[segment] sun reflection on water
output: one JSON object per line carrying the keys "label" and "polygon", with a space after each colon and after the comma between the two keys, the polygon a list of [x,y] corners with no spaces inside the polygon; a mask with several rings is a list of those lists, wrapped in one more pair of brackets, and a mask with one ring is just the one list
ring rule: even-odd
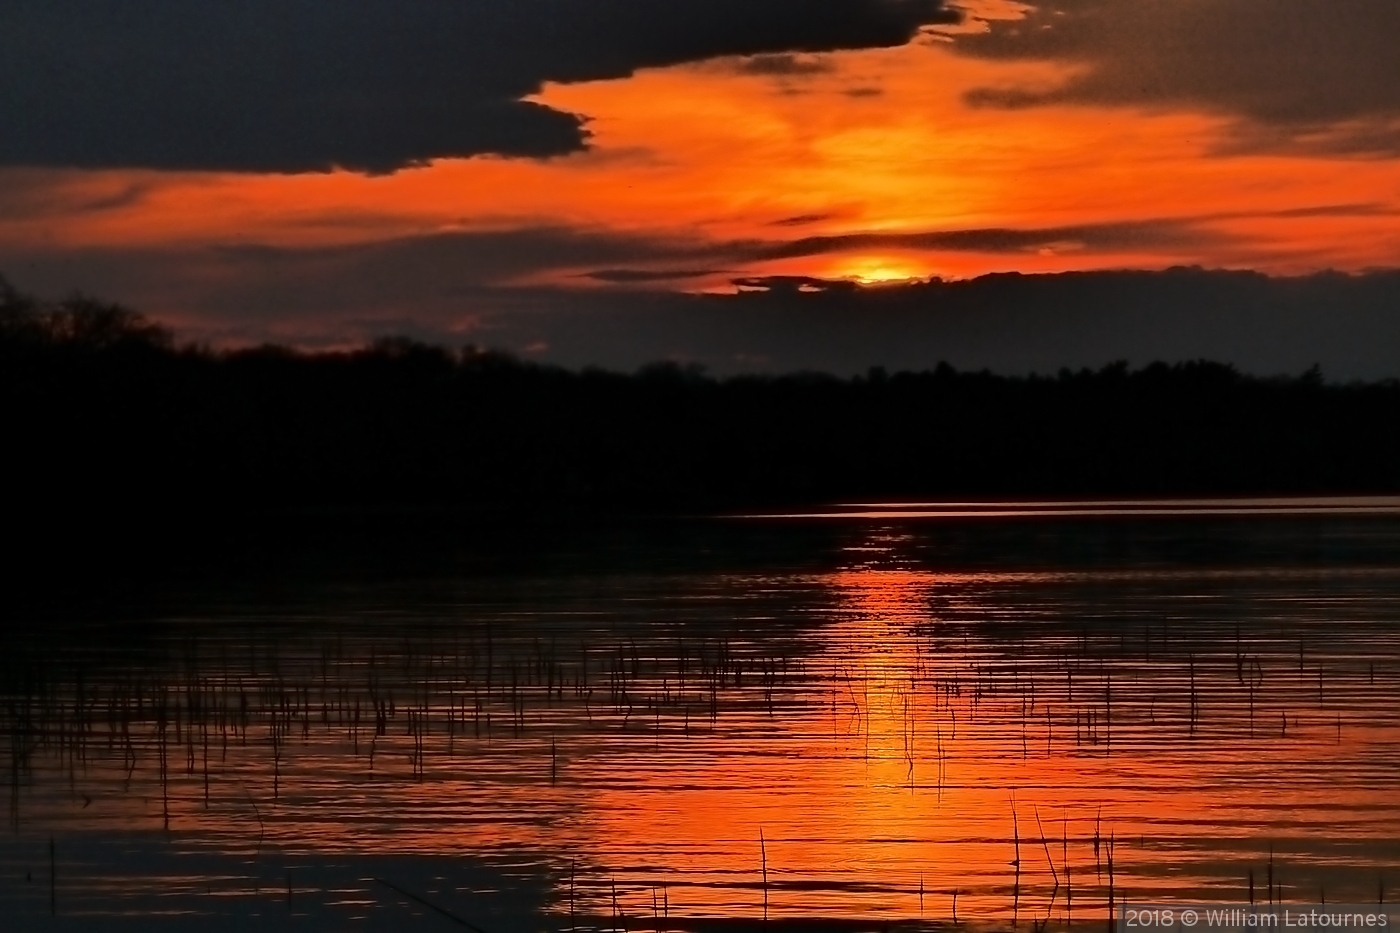
{"label": "sun reflection on water", "polygon": [[182,847],[239,859],[514,853],[549,876],[548,909],[610,916],[614,907],[640,917],[662,889],[671,916],[950,918],[955,891],[963,920],[1102,918],[1109,896],[1109,850],[1117,896],[1239,899],[1270,850],[1287,893],[1361,896],[1400,865],[1400,813],[1392,793],[1400,719],[1392,699],[1400,678],[1400,637],[1394,628],[1400,573],[1122,569],[1073,573],[935,571],[911,555],[914,538],[886,528],[856,541],[835,570],[746,576],[640,577],[465,595],[458,583],[387,614],[358,590],[319,615],[267,609],[261,618],[173,622],[158,650],[116,656],[79,650],[9,658],[0,713],[13,825],[20,839],[55,834],[69,844],[121,834],[158,833]]}

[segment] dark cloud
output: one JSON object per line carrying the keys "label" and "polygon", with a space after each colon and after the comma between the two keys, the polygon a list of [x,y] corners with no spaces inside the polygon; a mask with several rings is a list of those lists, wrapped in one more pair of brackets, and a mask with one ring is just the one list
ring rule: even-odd
{"label": "dark cloud", "polygon": [[1144,0],[1058,0],[1037,4],[1023,20],[993,21],[986,33],[959,36],[953,46],[963,53],[1001,60],[1050,60],[1080,67],[1078,75],[1056,88],[1004,87],[975,89],[968,97],[973,104],[1014,108],[1064,102],[1201,109],[1239,118],[1231,146],[1242,149],[1297,149],[1318,152],[1400,152],[1400,56],[1395,49],[1395,37],[1400,34],[1400,5],[1391,0],[1334,0],[1326,3],[1267,0]]}
{"label": "dark cloud", "polygon": [[827,213],[813,213],[809,214],[796,215],[775,220],[770,222],[770,226],[786,227],[810,225],[834,218],[835,215]]}
{"label": "dark cloud", "polygon": [[1072,249],[1097,250],[1217,245],[1228,240],[1226,235],[1201,226],[1189,220],[1146,220],[1141,221],[1072,225],[1043,228],[986,228],[894,233],[861,233],[807,237],[789,242],[754,248],[753,259],[784,259],[869,249],[909,249],[1009,253],[1018,253],[1040,249]]}
{"label": "dark cloud", "polygon": [[872,365],[919,369],[946,360],[956,366],[1015,373],[1129,361],[1216,359],[1255,373],[1300,372],[1317,361],[1332,379],[1400,377],[1400,272],[1273,279],[1262,274],[1179,269],[1162,272],[1093,272],[1052,275],[996,274],[965,282],[932,282],[872,287],[808,277],[748,277],[737,295],[693,295],[635,281],[611,288],[605,281],[587,288],[511,284],[503,278],[539,271],[531,257],[548,253],[556,263],[599,269],[671,270],[722,267],[745,245],[691,246],[682,241],[657,243],[600,233],[544,229],[503,234],[455,234],[306,252],[262,246],[233,249],[9,251],[0,256],[0,271],[24,290],[60,296],[74,287],[135,306],[173,324],[185,338],[250,344],[271,339],[311,346],[340,346],[395,332],[450,344],[472,343],[520,351],[548,345],[538,358],[574,367],[592,364],[627,370],[660,358],[700,362],[716,372],[814,370],[851,374]]}
{"label": "dark cloud", "polygon": [[759,290],[767,292],[806,292],[840,290],[845,291],[854,291],[861,287],[856,281],[847,279],[827,279],[814,276],[792,275],[769,275],[744,277],[733,279],[731,283],[742,290]]}
{"label": "dark cloud", "polygon": [[1364,217],[1394,215],[1398,210],[1394,207],[1378,202],[1362,202],[1356,203],[1290,208],[1252,214],[1232,215],[1236,216],[1258,216],[1288,219],[1315,217]]}
{"label": "dark cloud", "polygon": [[779,54],[753,56],[740,60],[736,65],[736,70],[744,74],[784,77],[826,73],[833,70],[833,64],[826,59],[809,55]]}
{"label": "dark cloud", "polygon": [[1354,276],[1327,273],[1297,278],[1275,278],[1256,273],[1179,268],[1160,272],[1096,272],[1043,275],[999,274],[966,281],[868,287],[801,277],[750,280],[755,290],[732,295],[595,295],[585,307],[537,302],[532,309],[486,316],[498,326],[489,334],[507,345],[524,346],[528,340],[547,340],[552,360],[574,367],[594,363],[625,370],[661,358],[700,363],[715,372],[815,370],[849,375],[878,364],[892,370],[929,368],[944,360],[962,369],[988,368],[1001,373],[1054,372],[1062,367],[1100,366],[1120,358],[1138,366],[1157,360],[1177,362],[1203,358],[1228,362],[1254,374],[1299,373],[1317,362],[1331,379],[1400,377],[1400,271]]}
{"label": "dark cloud", "polygon": [[[1379,215],[1394,212],[1386,205],[1364,202],[1288,207],[1266,212],[1237,212],[1035,228],[1000,227],[817,235],[783,239],[779,231],[822,221],[827,215],[788,216],[769,225],[775,236],[715,241],[681,229],[667,234],[546,226],[501,229],[447,231],[335,246],[296,247],[240,242],[198,247],[154,247],[149,250],[45,246],[42,241],[0,249],[0,274],[36,275],[32,288],[61,292],[74,288],[147,302],[149,296],[176,295],[190,305],[248,306],[254,324],[283,312],[293,319],[306,308],[397,307],[409,314],[486,290],[515,288],[524,282],[570,277],[632,287],[726,275],[742,280],[773,260],[897,250],[1017,255],[1032,251],[1073,252],[1104,257],[1127,250],[1153,251],[1189,262],[1207,253],[1245,257],[1259,245],[1246,237],[1221,230],[1216,224],[1244,219]],[[37,185],[0,186],[0,211],[41,216],[52,210],[101,209],[141,195],[142,187],[124,185],[46,189]],[[314,219],[315,225],[375,229],[378,215],[349,213]],[[179,303],[157,298],[155,304],[164,311]],[[566,293],[549,300],[564,303],[574,300]],[[801,280],[815,288],[821,280]]]}
{"label": "dark cloud", "polygon": [[589,269],[642,271],[638,263],[666,272],[690,263],[722,262],[735,252],[734,245],[591,230],[542,227],[504,230],[450,232],[349,245],[303,248],[247,243],[203,247],[23,249],[0,250],[0,273],[42,293],[61,294],[73,289],[123,300],[184,323],[192,314],[196,333],[217,340],[313,339],[344,342],[388,330],[430,327],[441,321],[472,321],[482,309],[528,308],[536,299],[564,305],[582,296],[521,288],[517,283],[542,273]]}
{"label": "dark cloud", "polygon": [[727,0],[660,4],[653,0],[445,0],[429,3],[374,0],[240,0],[236,3],[194,3],[187,0],[6,0],[0,14],[0,164],[297,172],[342,168],[381,173],[440,157],[482,154],[546,157],[577,151],[587,142],[586,118],[523,100],[549,81],[570,82],[627,76],[633,70],[729,55],[784,55],[904,44],[926,26],[958,19],[940,0]]}
{"label": "dark cloud", "polygon": [[405,270],[466,287],[500,284],[538,273],[609,264],[602,271],[586,273],[602,281],[638,281],[644,276],[661,279],[704,275],[697,271],[673,272],[630,268],[621,263],[673,261],[727,255],[734,251],[728,244],[558,227],[536,227],[501,230],[447,232],[361,244],[304,249],[252,245],[224,247],[215,250],[240,261],[270,264],[289,269],[324,269],[332,277],[344,268],[373,269],[376,278],[395,279]]}
{"label": "dark cloud", "polygon": [[[50,269],[68,269],[69,280],[53,279],[50,287],[108,291],[106,279],[87,280],[79,270],[119,265],[129,256],[133,269],[167,267],[163,275],[187,276],[191,283],[203,277],[223,288],[238,282],[260,283],[302,296],[325,295],[315,303],[335,306],[347,301],[413,306],[430,292],[439,297],[468,294],[484,288],[509,287],[547,275],[567,275],[609,284],[630,285],[696,279],[775,260],[864,251],[897,249],[1015,254],[1040,249],[1101,252],[1132,248],[1178,248],[1187,254],[1228,241],[1228,236],[1201,224],[1197,218],[1152,220],[1039,228],[975,228],[894,233],[867,232],[782,239],[711,240],[687,234],[623,233],[602,229],[541,227],[442,232],[337,246],[293,247],[241,242],[187,249],[169,247],[142,252],[80,248],[50,256],[39,247],[28,257]],[[13,250],[0,254],[0,273],[25,257]],[[353,217],[332,219],[349,226],[362,221]]]}
{"label": "dark cloud", "polygon": [[11,168],[0,172],[0,218],[11,221],[22,220],[69,218],[80,215],[117,210],[141,203],[156,189],[152,181],[103,178],[79,178],[79,173],[43,169]]}
{"label": "dark cloud", "polygon": [[1238,121],[1215,147],[1215,155],[1246,155],[1261,152],[1273,152],[1306,157],[1365,157],[1387,159],[1400,155],[1400,117],[1377,117],[1369,119],[1348,120],[1333,124],[1318,123],[1302,124],[1266,124],[1250,121]]}
{"label": "dark cloud", "polygon": [[587,272],[584,277],[597,281],[619,284],[686,280],[716,275],[719,270],[657,270],[635,269],[605,269]]}

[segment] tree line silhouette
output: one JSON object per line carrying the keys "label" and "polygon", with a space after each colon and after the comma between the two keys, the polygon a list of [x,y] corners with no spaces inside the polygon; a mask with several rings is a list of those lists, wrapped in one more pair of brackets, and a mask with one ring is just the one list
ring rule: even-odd
{"label": "tree line silhouette", "polygon": [[472,347],[454,350],[393,337],[347,352],[303,352],[276,346],[224,351],[177,344],[170,332],[126,308],[82,296],[51,304],[26,295],[0,284],[0,387],[5,415],[2,478],[11,515],[77,528],[106,518],[182,517],[190,519],[412,510],[473,513],[567,510],[658,513],[783,508],[839,501],[901,498],[1395,492],[1400,490],[1400,381],[1329,385],[1315,368],[1299,376],[1258,379],[1216,362],[1156,363],[1134,371],[1123,363],[1047,376],[1010,377],[939,366],[928,371],[889,373],[877,368],[852,379],[812,373],[715,379],[681,365],[660,362],[632,374],[542,366]]}

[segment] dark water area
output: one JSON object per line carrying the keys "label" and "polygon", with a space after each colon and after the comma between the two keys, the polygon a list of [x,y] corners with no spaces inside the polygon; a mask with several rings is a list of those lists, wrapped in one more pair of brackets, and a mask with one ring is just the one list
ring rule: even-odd
{"label": "dark water area", "polygon": [[852,504],[805,517],[731,516],[659,520],[336,525],[111,550],[103,573],[72,569],[88,586],[65,586],[61,564],[16,583],[0,638],[0,766],[8,820],[0,844],[0,913],[6,929],[329,929],[634,930],[780,929],[989,928],[1097,925],[1123,899],[1375,902],[1400,896],[1400,503],[1378,500],[1069,505]]}

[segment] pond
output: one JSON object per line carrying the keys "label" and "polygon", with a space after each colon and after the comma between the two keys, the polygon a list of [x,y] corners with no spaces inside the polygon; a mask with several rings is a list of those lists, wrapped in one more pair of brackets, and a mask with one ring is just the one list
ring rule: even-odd
{"label": "pond", "polygon": [[9,824],[0,842],[0,912],[22,929],[708,929],[757,922],[874,930],[885,924],[991,927],[1102,924],[1112,904],[1131,900],[1372,902],[1400,896],[1400,505],[1392,500],[1273,500],[1269,502],[849,506],[788,518],[746,516],[501,532],[497,547],[424,540],[381,561],[371,540],[351,558],[273,559],[170,585],[140,610],[14,619],[0,664],[0,746]]}

